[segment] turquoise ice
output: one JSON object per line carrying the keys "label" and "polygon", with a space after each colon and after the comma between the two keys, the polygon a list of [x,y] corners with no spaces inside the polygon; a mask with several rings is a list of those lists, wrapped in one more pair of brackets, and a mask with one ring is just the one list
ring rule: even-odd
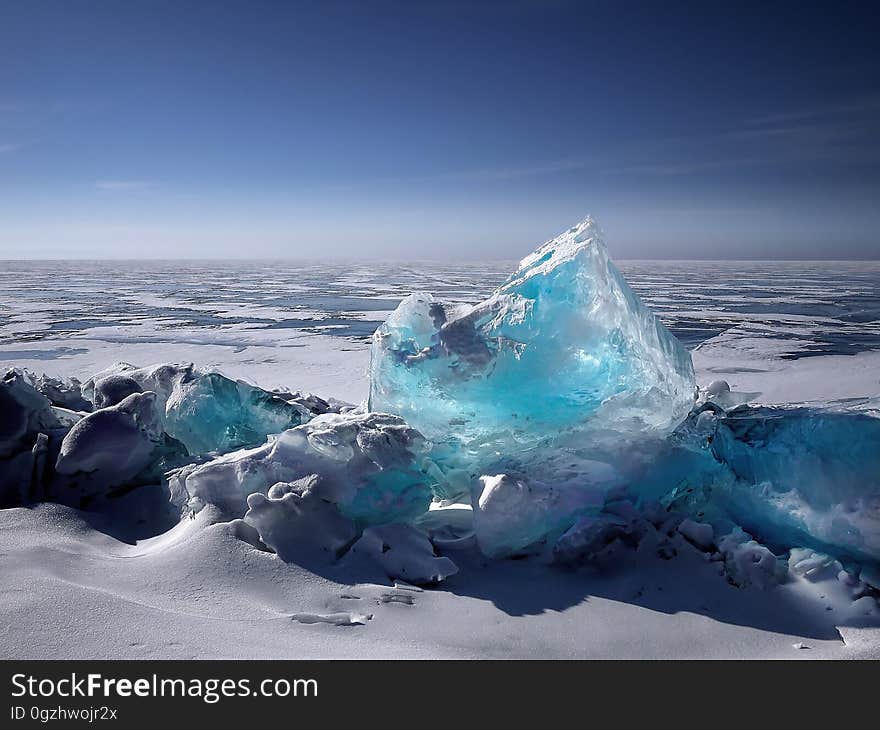
{"label": "turquoise ice", "polygon": [[454,442],[471,450],[492,448],[514,453],[575,431],[588,430],[643,437],[669,433],[686,417],[693,403],[695,387],[690,354],[631,290],[608,256],[603,238],[595,222],[590,218],[542,246],[522,261],[517,271],[485,301],[472,306],[452,307],[422,293],[409,296],[374,335],[371,354],[369,410],[396,413],[434,442]]}
{"label": "turquoise ice", "polygon": [[738,523],[770,542],[787,547],[804,545],[848,555],[880,559],[880,419],[870,414],[810,409],[753,408],[724,418],[718,425],[711,446],[712,454],[734,474],[735,481],[724,481],[715,489],[713,498]]}
{"label": "turquoise ice", "polygon": [[241,381],[235,381],[216,373],[205,373],[188,380],[183,380],[180,387],[166,403],[166,430],[185,444],[191,453],[224,452],[261,443],[268,435],[292,428],[308,420],[309,414],[304,414],[304,410],[274,394]]}
{"label": "turquoise ice", "polygon": [[740,525],[760,541],[782,552],[793,547],[809,547],[843,557],[880,560],[880,420],[876,413],[819,408],[746,406],[729,413],[694,413],[638,478],[631,481],[631,494],[642,500],[661,499],[669,508],[699,516],[723,529]]}
{"label": "turquoise ice", "polygon": [[306,422],[313,415],[307,406],[287,394],[272,393],[240,380],[233,380],[215,372],[203,371],[189,363],[157,365],[141,368],[125,363],[119,363],[98,374],[85,383],[82,391],[100,408],[114,405],[132,393],[151,392],[156,393],[156,403],[166,434],[183,443],[190,454],[222,453],[263,443],[269,434],[275,434]]}

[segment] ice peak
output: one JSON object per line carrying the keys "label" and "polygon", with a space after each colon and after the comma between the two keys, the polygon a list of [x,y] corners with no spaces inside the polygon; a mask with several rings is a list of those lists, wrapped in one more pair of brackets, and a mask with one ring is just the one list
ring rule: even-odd
{"label": "ice peak", "polygon": [[567,231],[567,235],[572,235],[575,241],[582,243],[588,242],[594,238],[601,238],[601,232],[598,224],[592,216],[588,215],[584,220]]}
{"label": "ice peak", "polygon": [[543,273],[592,249],[604,257],[606,253],[604,239],[597,223],[592,216],[588,216],[583,221],[554,238],[546,242],[533,252],[521,260],[517,272],[511,277],[511,281],[519,280],[526,276],[532,276],[536,274]]}

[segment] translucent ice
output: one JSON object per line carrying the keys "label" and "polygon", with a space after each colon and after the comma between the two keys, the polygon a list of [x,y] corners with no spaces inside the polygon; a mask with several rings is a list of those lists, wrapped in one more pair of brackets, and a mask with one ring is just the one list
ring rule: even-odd
{"label": "translucent ice", "polygon": [[84,385],[83,390],[99,408],[114,405],[133,393],[154,392],[161,412],[166,433],[184,444],[190,454],[221,453],[262,443],[267,436],[301,424],[311,417],[308,408],[297,402],[240,381],[232,380],[218,373],[200,371],[191,364],[169,364],[140,368],[124,363],[120,363],[97,375]]}
{"label": "translucent ice", "polygon": [[472,449],[498,447],[511,453],[552,439],[562,433],[585,429],[638,436],[668,433],[684,419],[694,402],[694,377],[689,353],[640,301],[608,258],[603,238],[591,218],[542,246],[522,261],[518,270],[486,300],[474,306],[451,307],[424,293],[408,297],[374,335],[371,358],[369,409],[397,414],[434,441],[456,441]]}
{"label": "translucent ice", "polygon": [[659,498],[675,509],[743,527],[762,542],[783,551],[791,547],[804,546],[855,558],[880,559],[880,418],[865,413],[809,408],[776,408],[738,405],[731,413],[694,412],[630,488],[643,499]]}
{"label": "translucent ice", "polygon": [[880,558],[880,418],[865,414],[808,409],[749,408],[720,419],[711,444],[713,455],[733,472],[736,481],[723,481],[714,488],[712,498],[740,524],[764,539],[785,546],[808,545],[863,557]]}

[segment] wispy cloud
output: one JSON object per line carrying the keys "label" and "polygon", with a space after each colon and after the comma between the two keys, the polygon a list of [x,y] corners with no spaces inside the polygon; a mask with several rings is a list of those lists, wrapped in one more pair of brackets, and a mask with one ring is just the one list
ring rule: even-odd
{"label": "wispy cloud", "polygon": [[745,124],[756,126],[774,125],[808,121],[840,116],[852,117],[880,112],[880,95],[870,95],[841,102],[766,115],[747,120]]}
{"label": "wispy cloud", "polygon": [[100,190],[111,191],[127,191],[148,189],[156,186],[152,181],[140,180],[103,180],[95,183],[95,187]]}
{"label": "wispy cloud", "polygon": [[446,179],[453,180],[509,180],[581,169],[590,165],[593,161],[586,158],[565,158],[527,165],[454,171],[447,173],[441,173],[424,177],[426,181],[442,180]]}
{"label": "wispy cloud", "polygon": [[767,164],[768,160],[762,157],[738,157],[736,158],[709,160],[698,162],[672,162],[652,164],[642,164],[608,168],[607,172],[623,174],[633,174],[659,176],[670,176],[694,174],[728,168],[735,168],[754,165]]}

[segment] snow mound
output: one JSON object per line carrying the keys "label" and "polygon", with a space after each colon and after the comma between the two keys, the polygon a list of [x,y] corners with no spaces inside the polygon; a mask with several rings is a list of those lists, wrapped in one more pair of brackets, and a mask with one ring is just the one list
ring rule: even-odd
{"label": "snow mound", "polygon": [[423,468],[428,446],[422,436],[398,417],[386,414],[328,413],[271,438],[263,446],[229,453],[203,464],[186,467],[171,477],[172,498],[179,504],[198,510],[205,504],[213,504],[236,516],[241,516],[247,508],[247,497],[255,493],[267,494],[272,485],[309,478],[308,486],[300,495],[313,491],[317,498],[336,505],[342,514],[363,524],[371,524],[413,518],[427,510],[433,494]]}
{"label": "snow mound", "polygon": [[164,433],[156,405],[156,396],[153,392],[131,394],[116,405],[89,413],[72,427],[63,439],[55,466],[56,478],[53,483],[53,496],[62,503],[78,506],[96,497],[106,495],[112,488],[159,482],[169,460],[185,455],[183,447]]}
{"label": "snow mound", "polygon": [[247,500],[248,510],[244,517],[244,522],[255,528],[262,542],[274,551],[284,562],[333,562],[356,538],[358,533],[353,521],[341,515],[335,504],[319,497],[320,478],[315,474],[295,482],[274,484],[265,496],[258,492],[250,495]]}
{"label": "snow mound", "polygon": [[370,527],[366,528],[360,538],[352,547],[350,553],[353,559],[365,557],[379,566],[390,579],[399,579],[415,585],[431,584],[438,583],[458,572],[458,568],[452,560],[447,557],[436,557],[432,544],[426,535],[410,525],[397,523]]}

